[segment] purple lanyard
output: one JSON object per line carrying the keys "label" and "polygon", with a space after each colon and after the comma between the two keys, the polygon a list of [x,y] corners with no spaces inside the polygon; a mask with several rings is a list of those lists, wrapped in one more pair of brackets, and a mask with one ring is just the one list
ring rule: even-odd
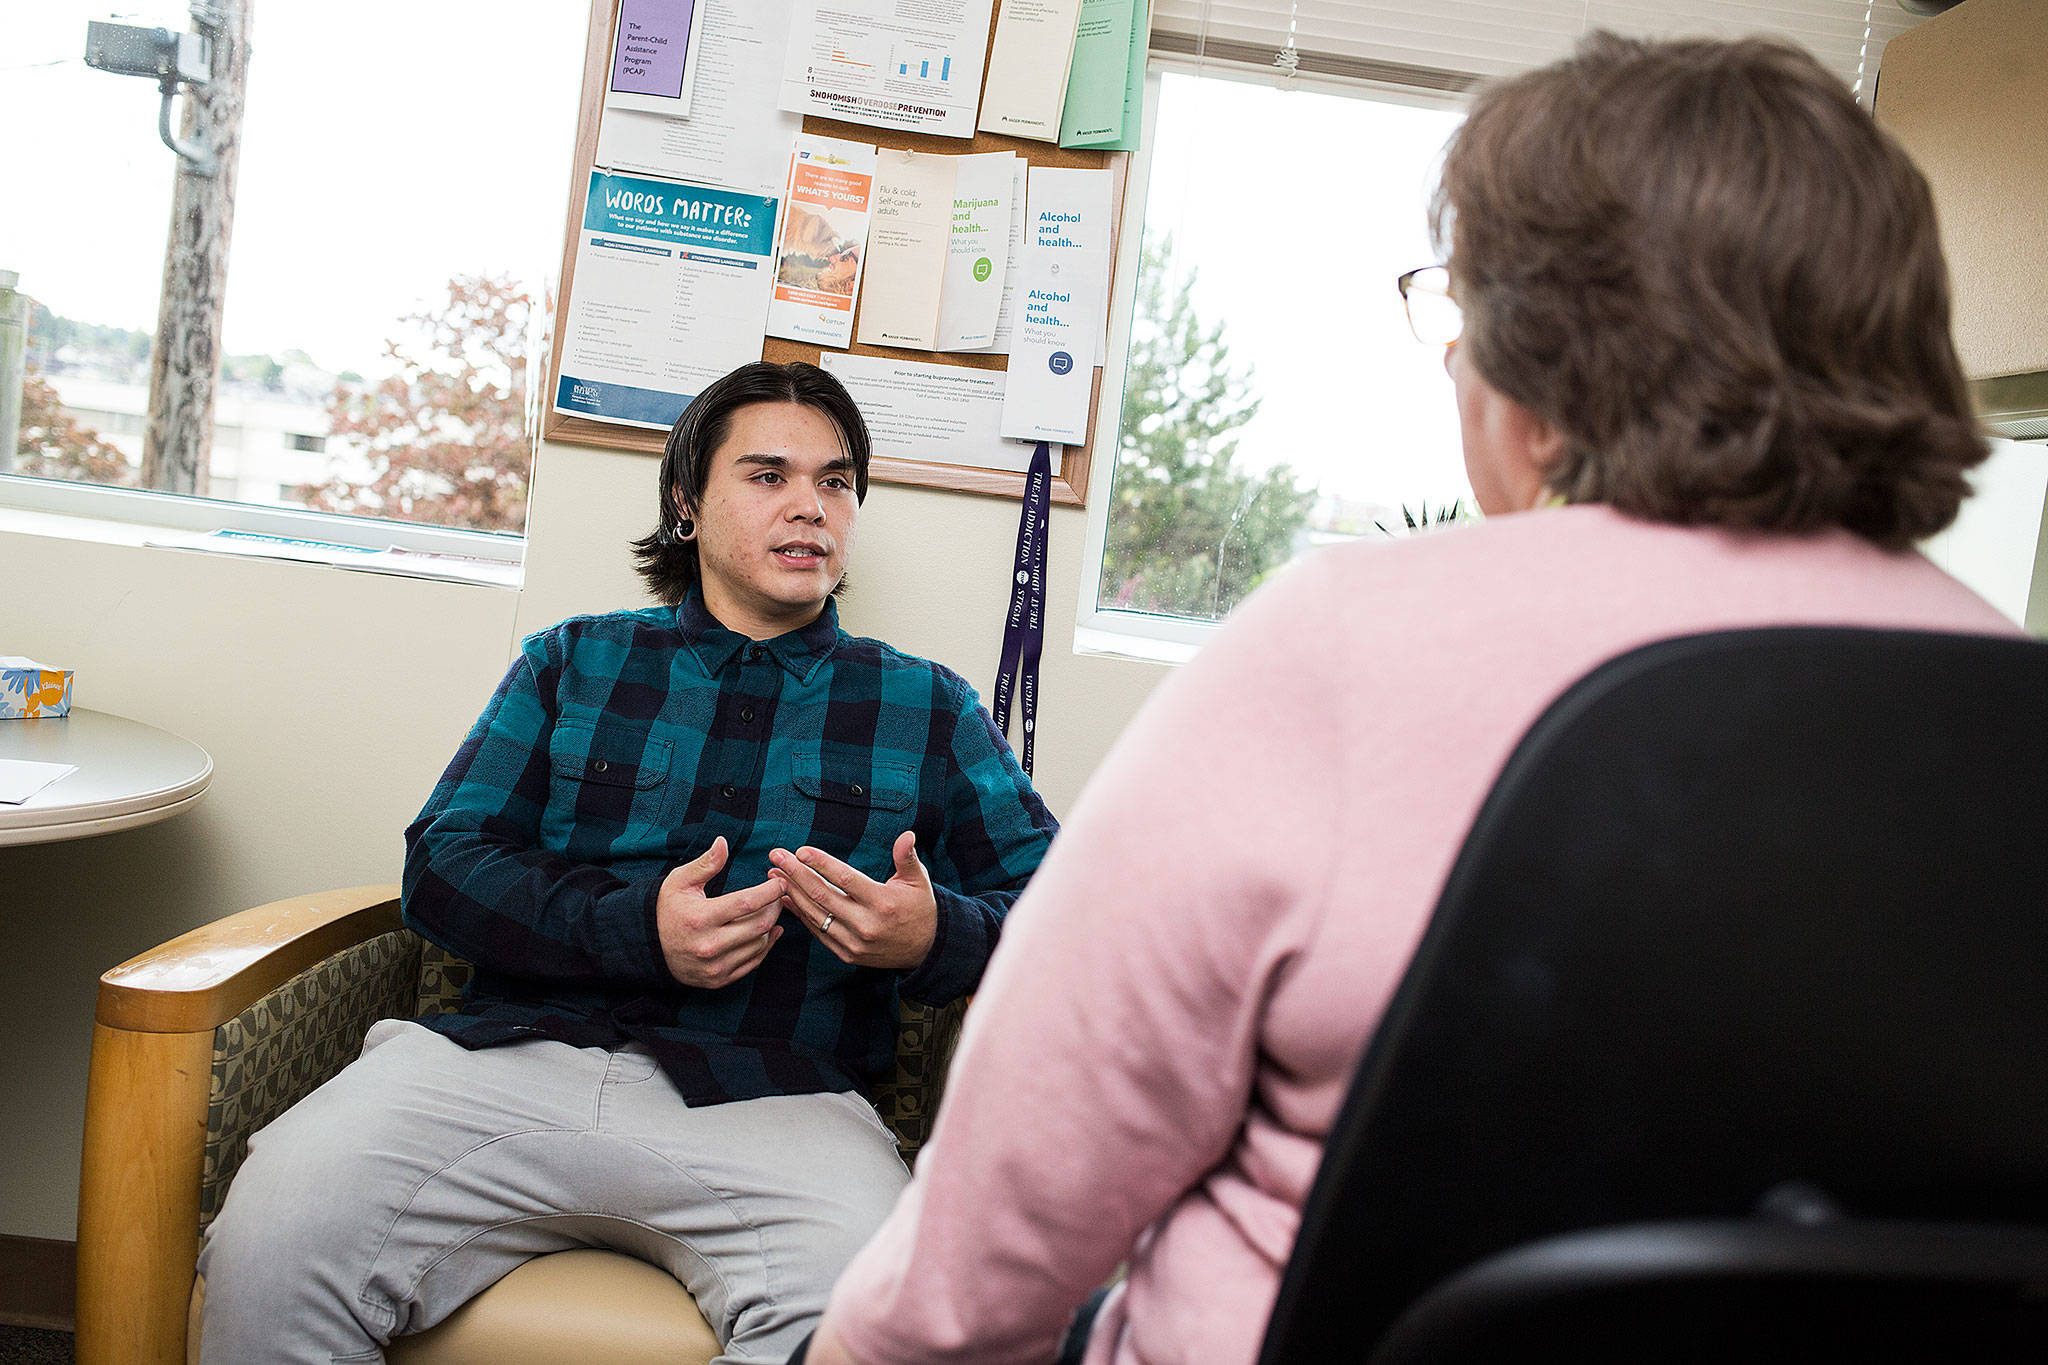
{"label": "purple lanyard", "polygon": [[1049,526],[1051,466],[1048,442],[1038,442],[1029,468],[1018,532],[1011,594],[992,709],[996,729],[1007,736],[1013,693],[1021,693],[1022,731],[1022,768],[1028,776],[1033,770],[1038,673],[1044,640],[1046,543]]}

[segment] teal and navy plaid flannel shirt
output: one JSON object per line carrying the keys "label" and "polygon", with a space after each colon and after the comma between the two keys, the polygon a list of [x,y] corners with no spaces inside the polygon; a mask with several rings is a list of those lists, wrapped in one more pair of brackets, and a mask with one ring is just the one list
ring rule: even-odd
{"label": "teal and navy plaid flannel shirt", "polygon": [[[404,920],[477,968],[459,1012],[421,1020],[469,1048],[543,1037],[583,1046],[644,1042],[692,1106],[767,1095],[870,1089],[892,1072],[899,996],[939,1005],[974,989],[1006,915],[1058,828],[969,686],[949,669],[841,631],[831,602],[809,627],[758,644],[718,624],[694,591],[681,606],[573,618],[531,637],[407,833]],[[786,910],[783,935],[755,972],[719,990],[685,987],[669,976],[655,931],[654,904],[663,876],[725,835],[730,859],[707,895],[763,881],[771,848],[818,847],[880,881],[892,875],[892,841],[908,827],[938,895],[937,937],[924,963],[906,972],[846,966]]]}

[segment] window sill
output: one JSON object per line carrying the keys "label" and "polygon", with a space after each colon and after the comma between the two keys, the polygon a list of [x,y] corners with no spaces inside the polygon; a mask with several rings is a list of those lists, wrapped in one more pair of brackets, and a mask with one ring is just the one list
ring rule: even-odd
{"label": "window sill", "polygon": [[47,480],[0,475],[0,532],[85,542],[321,565],[349,570],[518,590],[523,580],[523,538],[134,491],[65,484]]}
{"label": "window sill", "polygon": [[[1074,652],[1078,655],[1113,658],[1172,666],[1189,663],[1202,647],[1199,640],[1174,640],[1096,627],[1076,626]],[[1213,633],[1214,627],[1192,627],[1206,634]]]}

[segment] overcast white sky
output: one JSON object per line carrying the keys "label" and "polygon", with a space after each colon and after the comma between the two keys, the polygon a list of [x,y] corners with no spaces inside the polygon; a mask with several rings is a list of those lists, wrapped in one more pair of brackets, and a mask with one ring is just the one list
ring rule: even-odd
{"label": "overcast white sky", "polygon": [[[554,276],[561,248],[587,8],[560,0],[498,0],[486,6],[370,0],[330,6],[297,0],[253,0],[252,59],[224,322],[224,347],[234,354],[302,349],[327,368],[371,371],[398,315],[430,301],[453,274],[509,271],[535,281]],[[115,8],[70,0],[8,6],[0,59],[0,185],[7,186],[0,222],[0,268],[18,271],[22,289],[58,313],[81,321],[154,330],[175,157],[157,136],[158,93],[153,81],[87,69],[83,60],[88,19],[189,30],[189,12],[182,0],[138,0]]]}
{"label": "overcast white sky", "polygon": [[1454,107],[1422,107],[1168,73],[1163,80],[1148,206],[1148,228],[1172,230],[1177,260],[1198,267],[1191,298],[1207,320],[1225,319],[1232,358],[1251,362],[1264,406],[1243,433],[1239,457],[1259,469],[1284,461],[1323,491],[1393,505],[1439,504],[1467,495],[1451,389],[1440,349],[1418,344],[1406,324],[1394,278],[1434,259],[1426,230],[1426,203],[1440,151],[1461,117]]}

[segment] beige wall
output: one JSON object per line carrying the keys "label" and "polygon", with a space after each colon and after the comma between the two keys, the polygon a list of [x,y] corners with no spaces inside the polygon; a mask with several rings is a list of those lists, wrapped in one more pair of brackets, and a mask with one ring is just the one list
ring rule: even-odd
{"label": "beige wall", "polygon": [[1958,350],[1971,379],[2048,370],[2048,234],[2041,225],[2048,206],[2048,35],[2048,7],[2039,0],[1971,0],[1898,36],[1886,46],[1875,102],[1875,116],[1897,136],[1930,180],[1951,270]]}
{"label": "beige wall", "polygon": [[193,813],[140,830],[45,846],[0,848],[0,1090],[7,1111],[0,1183],[0,1233],[65,1239],[74,1236],[78,1150],[95,981],[99,972],[156,943],[226,913],[305,890],[397,879],[401,831],[501,671],[516,601],[511,591],[0,531],[0,582],[9,585],[0,617],[0,653],[21,653],[76,669],[76,704],[115,712],[171,730],[205,746],[216,764],[212,787]]}
{"label": "beige wall", "polygon": [[[55,845],[0,849],[0,1087],[6,1108],[0,1182],[0,1235],[74,1236],[78,1150],[96,975],[150,945],[238,909],[307,890],[397,879],[401,832],[499,677],[518,637],[568,614],[642,603],[625,544],[651,524],[657,460],[549,445],[537,465],[525,589],[517,592],[0,530],[0,649],[75,668],[78,704],[153,723],[203,744],[217,764],[212,788],[193,814],[141,830]],[[946,662],[987,693],[992,685],[1017,515],[1015,502],[876,485],[868,498],[843,620],[848,628]],[[1067,810],[1095,763],[1165,670],[1070,652],[1083,514],[1064,508],[1055,517],[1038,767],[1041,787],[1056,812]]]}

